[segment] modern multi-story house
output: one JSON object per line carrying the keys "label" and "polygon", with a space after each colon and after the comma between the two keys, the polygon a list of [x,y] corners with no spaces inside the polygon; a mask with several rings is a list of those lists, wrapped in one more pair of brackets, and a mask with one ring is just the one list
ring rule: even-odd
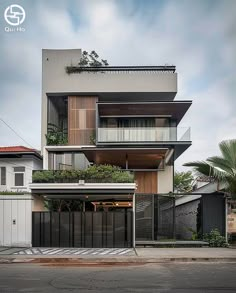
{"label": "modern multi-story house", "polygon": [[[178,125],[191,105],[191,101],[174,100],[177,93],[177,74],[175,66],[137,66],[79,67],[78,63],[81,57],[81,49],[71,50],[43,50],[42,59],[43,66],[42,77],[42,150],[44,158],[44,170],[86,169],[90,165],[110,164],[118,166],[134,174],[134,182],[121,183],[89,182],[78,180],[78,182],[68,182],[32,183],[31,188],[33,193],[42,195],[48,198],[78,198],[93,202],[116,202],[115,207],[119,208],[121,204],[128,209],[134,208],[135,196],[140,195],[167,194],[173,191],[174,161],[191,145],[190,128],[179,128]],[[135,239],[135,228],[132,233]]]}

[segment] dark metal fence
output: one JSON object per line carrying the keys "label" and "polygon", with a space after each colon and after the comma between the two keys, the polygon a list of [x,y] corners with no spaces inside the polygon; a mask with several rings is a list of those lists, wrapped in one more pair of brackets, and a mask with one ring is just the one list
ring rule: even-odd
{"label": "dark metal fence", "polygon": [[128,210],[123,211],[107,212],[92,212],[88,211],[84,212],[32,212],[32,245],[35,247],[93,247],[99,248],[106,247],[132,247],[133,243],[132,239],[133,233],[133,216],[132,211]]}
{"label": "dark metal fence", "polygon": [[156,195],[136,195],[136,212],[135,216],[136,222],[136,241],[149,240],[172,239],[175,237],[175,201],[173,197]]}
{"label": "dark metal fence", "polygon": [[205,233],[210,233],[211,230],[216,228],[220,231],[221,235],[225,235],[225,199],[223,194],[217,193],[212,194],[203,194],[201,198],[182,203],[172,196],[152,195],[148,194],[146,195],[136,194],[135,200],[136,206],[135,223],[136,241],[146,241],[179,239],[180,240],[189,240],[197,238],[200,240]]}

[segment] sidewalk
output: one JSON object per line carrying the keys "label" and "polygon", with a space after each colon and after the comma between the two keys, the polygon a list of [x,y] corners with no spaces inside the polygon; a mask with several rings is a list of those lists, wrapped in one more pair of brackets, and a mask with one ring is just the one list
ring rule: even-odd
{"label": "sidewalk", "polygon": [[90,264],[106,265],[107,264],[134,264],[157,263],[187,262],[236,262],[236,249],[228,248],[136,248],[133,252],[127,255],[99,255],[95,254],[83,255],[68,255],[64,254],[58,255],[8,255],[0,254],[0,264],[7,263],[41,263],[77,265]]}

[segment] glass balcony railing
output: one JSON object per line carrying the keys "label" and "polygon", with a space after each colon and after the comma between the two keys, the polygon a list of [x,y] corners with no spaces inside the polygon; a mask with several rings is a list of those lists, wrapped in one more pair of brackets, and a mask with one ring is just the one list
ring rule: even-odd
{"label": "glass balcony railing", "polygon": [[120,143],[125,142],[165,142],[176,142],[191,141],[190,134],[190,128],[186,127],[151,127],[149,128],[98,128],[98,134],[97,141],[98,143],[111,142],[116,142]]}

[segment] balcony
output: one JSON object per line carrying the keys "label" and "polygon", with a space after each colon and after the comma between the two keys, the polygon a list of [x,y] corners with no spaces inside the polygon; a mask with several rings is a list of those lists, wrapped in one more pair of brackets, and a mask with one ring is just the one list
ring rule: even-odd
{"label": "balcony", "polygon": [[[108,101],[111,93],[120,95],[120,93],[124,93],[128,94],[135,93],[141,93],[152,97],[154,94],[155,98],[157,93],[161,99],[172,101],[176,95],[177,89],[177,74],[175,71],[175,66],[139,66],[95,67],[89,67],[67,66],[67,72],[68,74],[66,83],[63,83],[63,91],[65,92],[96,93],[94,94],[100,93],[100,99]],[[61,85],[57,83],[57,92],[59,87],[59,92]]]}
{"label": "balcony", "polygon": [[[32,193],[40,195],[41,194],[49,198],[64,198],[73,199],[78,198],[86,201],[89,196],[89,200],[110,199],[111,193],[113,199],[128,198],[130,194],[133,194],[136,188],[136,184],[134,181],[134,175],[128,171],[123,171],[118,167],[104,165],[96,166],[94,165],[85,170],[37,170],[33,171],[32,182],[30,186]],[[114,197],[115,193],[118,197]]]}
{"label": "balcony", "polygon": [[110,166],[106,165],[101,165],[99,166],[92,166],[85,170],[33,170],[32,183],[75,183],[79,184],[90,183],[134,183],[134,175],[128,171],[124,171],[117,167]]}
{"label": "balcony", "polygon": [[100,143],[146,143],[155,142],[153,143],[170,142],[187,142],[191,141],[190,134],[190,128],[186,127],[152,127],[148,128],[98,128],[97,137],[97,142]]}

